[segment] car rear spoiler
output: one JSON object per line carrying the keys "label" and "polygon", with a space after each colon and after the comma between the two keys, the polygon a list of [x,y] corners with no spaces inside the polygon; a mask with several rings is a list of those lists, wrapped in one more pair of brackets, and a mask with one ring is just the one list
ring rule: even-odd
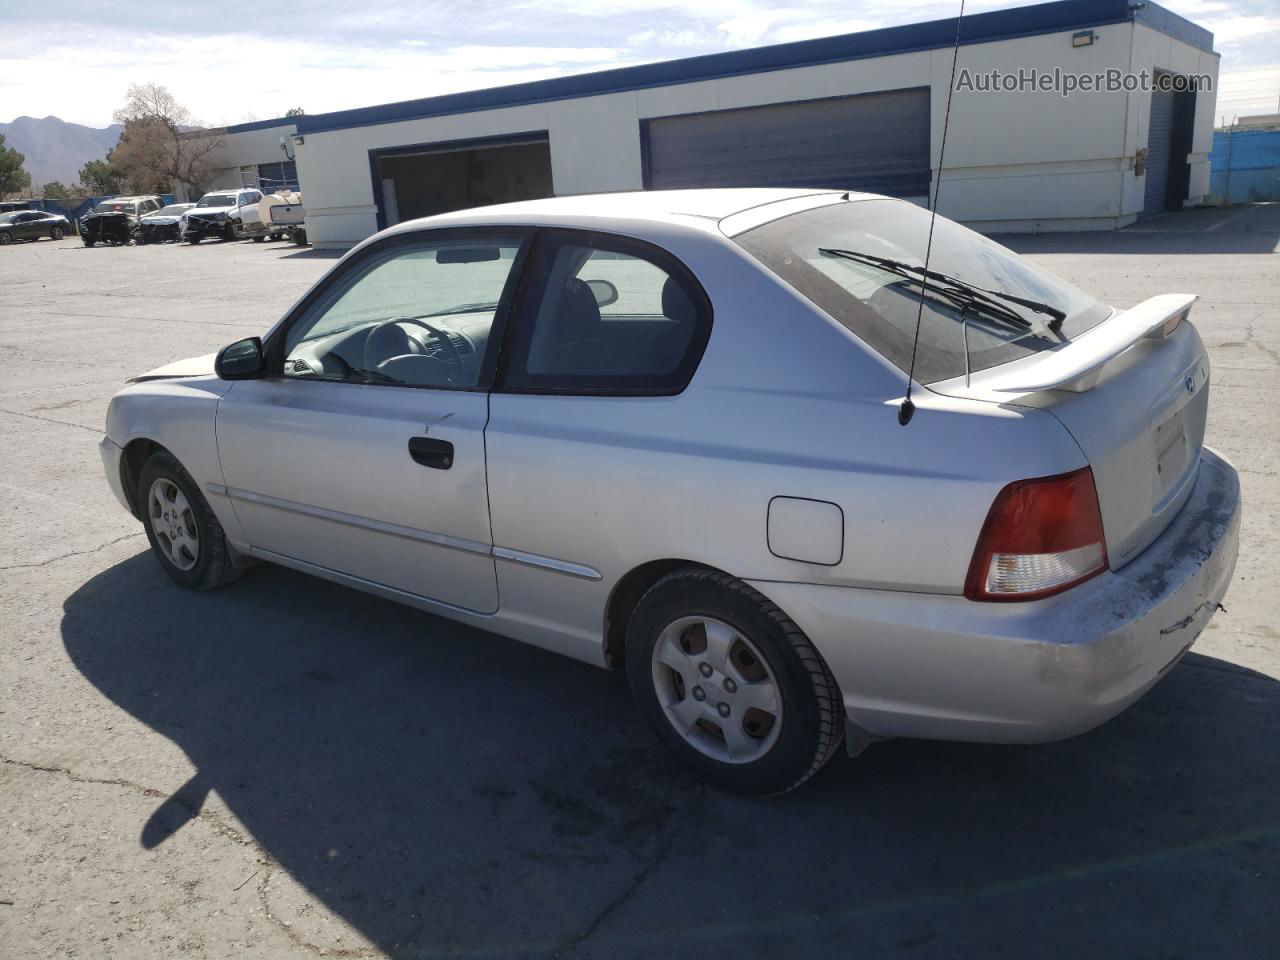
{"label": "car rear spoiler", "polygon": [[1164,339],[1184,320],[1198,296],[1186,294],[1164,294],[1150,298],[1130,309],[1117,314],[1059,350],[1039,355],[1038,361],[1029,369],[984,378],[983,387],[1001,393],[1028,393],[1057,390],[1076,392],[1088,391],[1096,385],[1103,369],[1110,361],[1142,339]]}

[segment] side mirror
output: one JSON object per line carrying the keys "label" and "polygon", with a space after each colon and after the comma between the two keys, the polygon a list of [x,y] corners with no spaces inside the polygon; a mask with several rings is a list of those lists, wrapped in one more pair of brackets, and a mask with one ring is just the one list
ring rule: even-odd
{"label": "side mirror", "polygon": [[618,289],[612,282],[601,279],[595,279],[586,281],[594,296],[598,307],[608,306],[616,302],[619,297]]}
{"label": "side mirror", "polygon": [[222,349],[218,354],[215,361],[215,373],[221,380],[243,380],[260,378],[266,376],[266,360],[261,339],[257,337],[250,337],[236,342]]}

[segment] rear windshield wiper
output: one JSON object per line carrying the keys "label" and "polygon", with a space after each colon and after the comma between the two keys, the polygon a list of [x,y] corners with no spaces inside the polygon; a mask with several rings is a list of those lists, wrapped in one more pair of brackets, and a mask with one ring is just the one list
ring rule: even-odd
{"label": "rear windshield wiper", "polygon": [[946,286],[940,289],[943,293],[962,292],[971,298],[997,308],[995,312],[1030,326],[1024,319],[991,299],[996,297],[1022,306],[1051,318],[1047,324],[1050,330],[1058,333],[1066,317],[1065,312],[1048,304],[1028,299],[1001,291],[982,288],[954,277],[902,261],[862,252],[836,248],[819,248],[819,253],[868,264],[902,276],[917,276],[923,280],[930,280]]}

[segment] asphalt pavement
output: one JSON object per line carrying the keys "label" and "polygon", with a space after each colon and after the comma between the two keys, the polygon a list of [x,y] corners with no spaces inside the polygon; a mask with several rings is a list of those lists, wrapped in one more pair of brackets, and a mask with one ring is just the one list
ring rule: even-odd
{"label": "asphalt pavement", "polygon": [[333,262],[333,256],[276,243],[86,249],[74,238],[0,249],[0,957],[256,958],[353,957],[923,957],[1275,957],[1280,932],[1280,563],[1280,427],[1280,204],[1168,214],[1119,233],[1002,237],[1003,241],[1121,307],[1161,292],[1200,293],[1193,317],[1211,350],[1213,390],[1207,440],[1241,470],[1246,509],[1237,575],[1221,612],[1187,658],[1137,706],[1095,732],[1049,747],[997,747],[901,741],[877,744],[855,761],[840,757],[802,789],[781,799],[741,800],[702,786],[673,766],[634,713],[621,677],[290,571],[260,565],[228,589],[198,595],[175,588],[148,553],[140,527],[108,493],[97,451],[107,400],[128,376],[262,332]]}

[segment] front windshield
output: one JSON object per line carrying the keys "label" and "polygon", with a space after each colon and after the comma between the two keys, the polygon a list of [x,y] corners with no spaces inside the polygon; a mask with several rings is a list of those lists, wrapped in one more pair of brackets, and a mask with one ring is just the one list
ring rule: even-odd
{"label": "front windshield", "polygon": [[236,205],[235,195],[208,195],[201,198],[196,206],[201,207],[227,207]]}
{"label": "front windshield", "polygon": [[[943,217],[936,218],[929,270],[964,283],[963,289],[930,280],[922,312],[920,270],[924,262],[931,220],[929,212],[909,202],[885,199],[842,202],[798,213],[748,231],[735,239],[750,253],[906,373],[909,368],[919,315],[919,338],[915,368],[916,378],[925,384],[978,371],[1062,344],[1105,320],[1112,312],[1106,305],[996,243]],[[1035,310],[1011,300],[1009,296],[1045,305],[1052,313]]]}
{"label": "front windshield", "polygon": [[189,204],[177,204],[166,206],[150,216],[176,216],[184,212],[191,207]]}

